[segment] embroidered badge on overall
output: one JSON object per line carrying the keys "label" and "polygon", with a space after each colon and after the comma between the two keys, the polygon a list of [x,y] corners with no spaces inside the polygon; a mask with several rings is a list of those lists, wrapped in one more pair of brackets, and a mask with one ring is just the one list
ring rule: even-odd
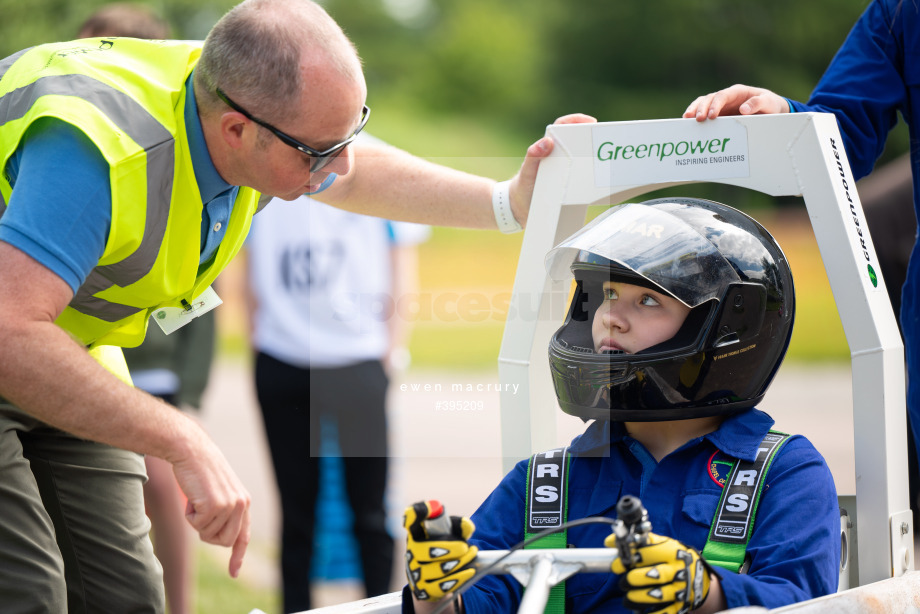
{"label": "embroidered badge on overall", "polygon": [[725,485],[732,468],[733,462],[719,458],[723,456],[719,450],[715,450],[708,460],[708,473],[710,478],[723,489]]}

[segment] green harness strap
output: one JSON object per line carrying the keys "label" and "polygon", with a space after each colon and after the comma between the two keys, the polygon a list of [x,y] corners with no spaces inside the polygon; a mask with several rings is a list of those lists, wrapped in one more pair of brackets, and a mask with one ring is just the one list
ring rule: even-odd
{"label": "green harness strap", "polygon": [[[737,573],[743,566],[766,476],[777,453],[789,438],[788,434],[772,430],[765,436],[754,462],[734,460],[711,525],[709,536],[701,555],[709,563]],[[565,447],[533,455],[528,464],[524,535],[527,540],[547,528],[560,526],[567,521],[568,501],[568,474],[571,457]],[[565,583],[561,582],[552,588],[545,610],[545,614],[565,614]],[[567,548],[567,532],[563,530],[527,545],[524,549]]]}
{"label": "green harness strap", "polygon": [[767,474],[776,454],[788,439],[790,435],[771,430],[765,437],[753,462],[734,460],[710,528],[709,536],[701,555],[709,563],[737,573],[742,567],[745,561],[747,546],[751,537],[757,509]]}
{"label": "green harness strap", "polygon": [[[570,459],[566,448],[558,448],[537,454],[531,457],[528,467],[525,516],[524,521],[524,536],[527,540],[545,529],[562,526],[567,520],[567,481]],[[545,614],[565,614],[565,583],[562,582],[552,587],[545,610]],[[526,545],[524,549],[567,548],[567,532],[563,530],[547,536],[531,544]]]}

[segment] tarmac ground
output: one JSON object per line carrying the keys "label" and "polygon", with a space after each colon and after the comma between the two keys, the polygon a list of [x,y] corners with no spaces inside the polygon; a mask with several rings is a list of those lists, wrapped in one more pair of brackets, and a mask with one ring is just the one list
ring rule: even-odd
{"label": "tarmac ground", "polygon": [[[390,382],[389,434],[392,459],[388,498],[391,526],[398,545],[392,591],[404,585],[400,564],[404,535],[399,521],[405,506],[415,500],[439,498],[451,514],[469,515],[503,477],[500,445],[498,376],[495,372],[449,372],[410,370]],[[253,388],[251,366],[243,359],[222,359],[216,364],[203,404],[200,420],[225,454],[252,495],[253,538],[240,579],[268,587],[280,586],[277,559],[279,523],[278,500],[271,464]],[[855,494],[851,377],[849,364],[806,366],[785,364],[759,407],[774,417],[778,430],[806,435],[829,462],[839,494]],[[364,592],[354,582],[336,582],[314,586],[315,607],[361,599]],[[557,429],[562,444],[584,429],[582,422],[560,412]],[[462,402],[467,409],[448,409],[452,393],[455,384],[463,385]],[[246,604],[256,609],[260,604]]]}

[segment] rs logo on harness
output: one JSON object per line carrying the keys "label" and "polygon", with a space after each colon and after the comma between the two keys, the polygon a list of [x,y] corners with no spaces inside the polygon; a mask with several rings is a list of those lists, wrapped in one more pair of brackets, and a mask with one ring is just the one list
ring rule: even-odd
{"label": "rs logo on harness", "polygon": [[736,463],[728,479],[721,503],[711,531],[710,540],[733,542],[746,542],[752,524],[755,508],[751,503],[762,488],[768,460],[772,459],[773,452],[788,436],[772,432],[767,434],[758,450],[756,458],[752,463],[740,462]]}
{"label": "rs logo on harness", "polygon": [[[533,455],[528,466],[524,535],[526,540],[543,530],[562,527],[567,519],[567,482],[570,458],[566,447],[553,449]],[[544,614],[563,614],[565,610],[565,581],[552,586]],[[563,529],[527,544],[524,549],[557,548],[565,548],[567,544],[567,532]]]}
{"label": "rs logo on harness", "polygon": [[541,453],[535,454],[531,461],[530,470],[529,492],[528,529],[537,530],[560,526],[564,521],[564,504],[565,482],[567,470],[566,455],[566,448],[558,448]]}
{"label": "rs logo on harness", "polygon": [[703,557],[710,563],[736,572],[740,570],[744,564],[747,546],[752,533],[756,513],[767,473],[776,454],[790,436],[776,431],[770,431],[764,438],[758,449],[755,460],[751,462],[736,460],[733,465],[726,481],[720,502],[713,519],[708,539],[702,552]]}

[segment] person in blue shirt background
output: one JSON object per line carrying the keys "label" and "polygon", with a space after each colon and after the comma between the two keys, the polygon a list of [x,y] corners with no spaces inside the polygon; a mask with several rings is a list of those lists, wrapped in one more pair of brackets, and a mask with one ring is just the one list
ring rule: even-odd
{"label": "person in blue shirt background", "polygon": [[[920,211],[920,151],[915,145],[920,138],[920,124],[916,119],[920,113],[920,4],[900,0],[874,0],[865,10],[838,51],[806,103],[787,99],[767,89],[739,84],[697,98],[686,109],[683,116],[703,121],[723,115],[744,115],[795,112],[825,112],[835,114],[854,177],[858,179],[870,174],[885,148],[888,134],[897,123],[899,112],[908,125],[911,144],[910,157],[915,212]],[[916,519],[919,515],[920,474],[915,454],[920,448],[920,255],[920,243],[914,242],[902,290],[899,323],[904,340],[907,369],[907,407],[914,446],[911,451],[910,476],[910,504]],[[901,228],[916,237],[916,220],[904,219]],[[876,246],[891,238],[876,236]]]}
{"label": "person in blue shirt background", "polygon": [[[546,265],[555,279],[573,274],[577,284],[566,321],[549,342],[549,358],[560,409],[593,422],[567,449],[566,485],[561,487],[567,520],[616,515],[616,505],[625,494],[641,498],[653,527],[634,567],[615,558],[611,574],[578,574],[565,582],[565,611],[713,612],[748,605],[776,607],[835,592],[838,584],[840,554],[839,511],[832,475],[823,457],[805,437],[772,432],[773,418],[756,409],[783,360],[791,334],[795,308],[792,274],[782,251],[763,226],[739,211],[712,201],[676,198],[613,207],[550,252]],[[403,601],[417,612],[431,611],[448,593],[462,590],[454,611],[515,612],[522,596],[521,584],[505,575],[490,575],[468,586],[478,550],[505,550],[519,543],[537,523],[527,519],[541,511],[539,489],[531,500],[532,476],[542,473],[520,462],[469,519],[453,517],[447,535],[430,533],[426,521],[443,515],[437,502],[418,502],[406,510],[408,584]],[[585,548],[616,545],[608,525],[590,524],[568,528],[564,545]],[[739,513],[749,541],[726,547],[725,519]],[[762,486],[760,500],[734,490],[749,483]]]}

